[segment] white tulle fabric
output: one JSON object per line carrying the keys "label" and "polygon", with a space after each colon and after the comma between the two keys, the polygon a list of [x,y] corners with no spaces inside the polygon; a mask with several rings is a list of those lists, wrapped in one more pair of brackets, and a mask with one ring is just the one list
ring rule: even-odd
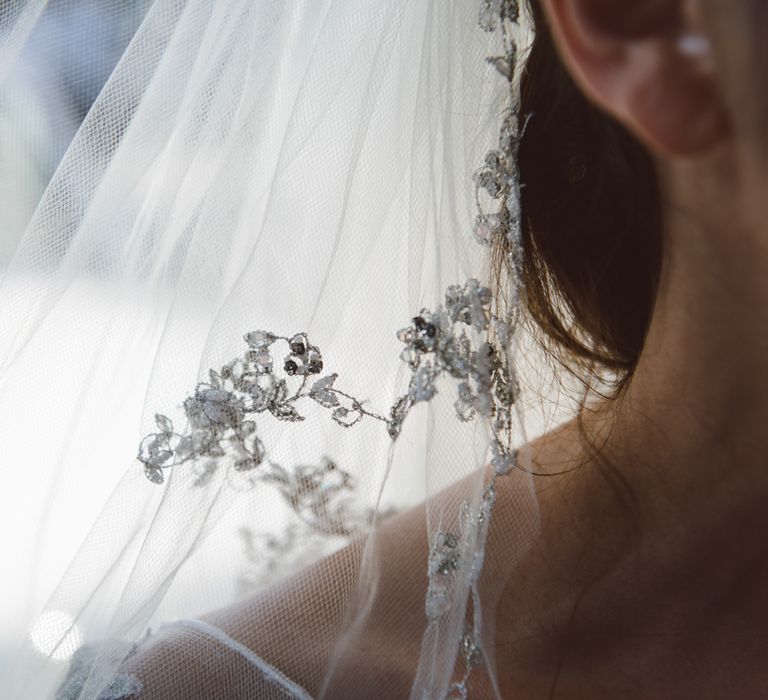
{"label": "white tulle fabric", "polygon": [[[485,58],[499,53],[499,36],[478,28],[479,3],[469,0],[156,0],[150,3],[9,0],[0,7],[0,73],[6,145],[0,323],[0,440],[4,455],[4,486],[0,495],[7,598],[6,627],[27,639],[20,654],[2,653],[4,698],[67,698],[154,697],[359,697],[360,675],[393,679],[379,697],[443,698],[463,671],[461,646],[470,608],[482,609],[483,698],[498,695],[493,652],[493,613],[503,581],[493,579],[494,551],[486,552],[487,583],[473,598],[466,580],[454,589],[447,614],[430,624],[425,613],[429,544],[439,532],[460,531],[462,510],[478,508],[487,478],[489,426],[456,420],[456,388],[447,385],[411,411],[396,443],[376,419],[343,428],[318,404],[307,407],[303,422],[257,417],[258,432],[271,462],[288,470],[331,460],[345,475],[344,506],[360,526],[353,532],[318,532],[318,513],[306,518],[273,484],[251,479],[226,458],[212,475],[174,466],[162,485],[150,483],[135,456],[143,436],[157,431],[156,412],[184,430],[183,402],[213,370],[244,353],[246,332],[263,329],[287,338],[302,332],[322,351],[324,374],[337,373],[336,385],[385,416],[411,378],[396,334],[423,307],[436,308],[449,285],[488,279],[488,253],[470,234],[477,211],[471,176],[496,142],[510,88]],[[121,17],[118,35],[102,38],[96,19],[86,33],[90,47],[78,71],[84,82],[113,71],[79,128],[44,80],[38,90],[26,49],[62,25],[50,20],[78,4]],[[517,471],[519,501],[497,509],[495,527],[509,533],[504,566],[529,544],[537,528],[535,498],[524,473]],[[59,48],[76,41],[60,29]],[[522,422],[515,439],[526,440]]]}

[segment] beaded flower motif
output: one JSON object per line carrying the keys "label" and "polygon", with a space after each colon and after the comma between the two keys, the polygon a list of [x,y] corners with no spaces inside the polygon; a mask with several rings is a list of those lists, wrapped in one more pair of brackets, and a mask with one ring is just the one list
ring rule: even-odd
{"label": "beaded flower motif", "polygon": [[[208,381],[199,383],[183,404],[188,426],[186,433],[177,432],[170,417],[160,414],[154,416],[158,431],[146,436],[140,444],[138,457],[150,482],[162,484],[166,470],[188,463],[205,463],[197,484],[204,485],[217,467],[219,458],[230,456],[236,472],[251,472],[268,464],[266,448],[258,436],[256,418],[295,422],[305,421],[302,405],[311,402],[329,410],[331,418],[343,427],[351,427],[365,418],[383,422],[393,440],[397,438],[407,415],[415,404],[430,400],[437,392],[437,381],[445,374],[458,381],[455,405],[458,418],[466,422],[478,414],[494,418],[497,428],[508,424],[509,408],[518,389],[505,361],[488,341],[476,342],[493,326],[501,333],[509,333],[504,323],[491,314],[491,291],[472,278],[463,286],[450,286],[445,295],[445,304],[432,311],[424,309],[397,336],[405,346],[400,356],[412,371],[407,393],[397,399],[386,416],[366,408],[366,403],[337,387],[338,373],[321,376],[324,366],[322,354],[303,332],[287,337],[260,330],[245,334],[246,352],[217,370],[210,370]],[[280,363],[278,346],[287,346]]]}
{"label": "beaded flower motif", "polygon": [[[313,403],[327,409],[336,423],[348,428],[365,419],[383,422],[392,440],[396,440],[413,405],[432,400],[443,377],[454,379],[457,395],[454,405],[459,421],[470,421],[480,415],[491,422],[490,452],[493,475],[485,487],[478,511],[462,503],[459,532],[438,532],[431,538],[426,609],[429,624],[435,624],[448,610],[456,573],[470,566],[468,579],[474,600],[485,551],[485,541],[496,496],[495,480],[517,467],[517,452],[512,445],[512,412],[519,393],[515,372],[504,351],[517,328],[522,280],[522,254],[517,156],[521,135],[515,91],[516,45],[512,34],[519,21],[519,0],[481,0],[479,23],[484,32],[500,31],[504,54],[486,59],[510,85],[510,96],[497,146],[488,153],[474,177],[477,212],[473,232],[476,240],[486,246],[502,235],[508,241],[512,301],[504,321],[492,312],[492,292],[474,279],[446,289],[444,304],[431,311],[423,308],[396,336],[404,345],[401,358],[411,370],[408,389],[384,415],[366,408],[366,403],[336,386],[339,374],[325,374],[322,354],[303,332],[287,337],[260,330],[245,334],[247,349],[244,354],[210,374],[183,403],[188,428],[183,434],[176,431],[170,418],[160,414],[154,416],[158,431],[143,438],[138,456],[148,480],[161,485],[166,471],[191,462],[197,470],[196,486],[204,486],[229,456],[236,470],[276,487],[306,527],[319,534],[348,536],[370,525],[372,513],[359,514],[349,507],[352,477],[327,458],[318,466],[299,466],[290,471],[271,461],[258,433],[256,420],[305,421],[304,404]],[[451,684],[447,698],[467,698],[468,677],[482,659],[479,610],[474,609],[460,644],[465,669],[459,680]]]}
{"label": "beaded flower motif", "polygon": [[[408,392],[397,399],[386,416],[368,409],[364,402],[336,386],[338,373],[320,376],[325,366],[321,352],[302,332],[288,337],[261,330],[245,334],[246,352],[218,369],[209,371],[208,381],[199,383],[183,404],[187,425],[185,433],[177,432],[169,416],[155,415],[157,431],[146,436],[140,444],[138,457],[150,482],[162,484],[167,470],[187,464],[195,466],[195,486],[206,486],[228,458],[236,472],[246,473],[252,482],[266,483],[276,488],[299,518],[314,531],[329,536],[350,536],[370,526],[371,513],[359,514],[350,505],[354,485],[352,476],[326,457],[319,466],[296,466],[291,471],[270,460],[257,429],[257,420],[305,421],[304,405],[311,402],[328,410],[333,421],[348,428],[366,418],[384,423],[391,438],[395,441],[412,406],[430,400],[437,392],[437,381],[446,374],[457,382],[456,415],[463,422],[480,415],[493,418],[494,431],[502,431],[510,424],[510,412],[518,387],[504,359],[485,338],[493,326],[500,335],[510,332],[506,325],[491,314],[491,291],[472,278],[463,286],[448,287],[444,304],[433,311],[425,309],[397,334],[404,347],[400,358],[412,369]],[[495,438],[492,446],[500,472],[514,465],[502,440]]]}

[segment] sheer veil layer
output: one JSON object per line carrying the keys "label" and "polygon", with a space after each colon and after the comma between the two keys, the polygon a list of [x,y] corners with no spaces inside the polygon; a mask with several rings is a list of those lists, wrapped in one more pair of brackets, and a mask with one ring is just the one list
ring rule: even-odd
{"label": "sheer veil layer", "polygon": [[[509,295],[491,291],[488,242],[502,234],[519,246],[516,164],[518,63],[530,38],[524,5],[511,0],[366,0],[156,0],[142,3],[12,0],[0,8],[0,77],[3,81],[2,114],[13,141],[3,174],[18,210],[7,220],[0,283],[0,424],[7,479],[2,499],[5,560],[13,562],[8,629],[28,630],[22,652],[0,654],[13,698],[357,697],[372,683],[388,698],[499,697],[494,663],[494,613],[504,581],[495,573],[523,555],[538,529],[536,499],[526,467],[527,420],[516,358],[527,342],[519,329],[519,258],[511,258]],[[47,91],[67,54],[80,56],[68,74],[76,88],[99,95],[65,110]],[[511,533],[502,560],[485,542],[492,517],[496,529]],[[495,507],[497,478],[509,482],[504,509]],[[36,64],[42,44],[52,53]]]}

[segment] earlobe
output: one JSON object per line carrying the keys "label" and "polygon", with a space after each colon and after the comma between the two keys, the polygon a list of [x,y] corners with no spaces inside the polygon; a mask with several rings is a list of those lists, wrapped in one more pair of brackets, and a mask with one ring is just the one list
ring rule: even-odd
{"label": "earlobe", "polygon": [[688,34],[656,43],[637,46],[636,51],[651,54],[645,57],[636,56],[634,60],[647,67],[645,71],[640,69],[634,79],[629,81],[623,114],[616,114],[649,148],[660,155],[686,157],[707,151],[728,135],[729,129],[727,114],[717,83],[706,37]]}
{"label": "earlobe", "polygon": [[546,0],[544,4],[559,49],[574,78],[589,98],[620,121],[655,153],[667,156],[691,156],[709,149],[729,133],[729,121],[716,79],[711,48],[707,37],[690,23],[680,0]]}

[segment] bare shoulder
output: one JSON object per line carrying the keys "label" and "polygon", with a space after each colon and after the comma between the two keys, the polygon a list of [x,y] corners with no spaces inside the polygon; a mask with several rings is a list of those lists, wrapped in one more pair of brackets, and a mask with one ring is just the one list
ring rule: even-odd
{"label": "bare shoulder", "polygon": [[[202,621],[228,638],[241,650],[252,654],[314,696],[323,688],[330,697],[353,697],[401,698],[409,694],[427,621],[425,609],[428,549],[426,503],[384,520],[374,533],[354,542],[277,585],[243,601],[203,616]],[[126,663],[124,670],[135,674],[144,682],[146,698],[167,698],[182,690],[184,698],[210,697],[209,690],[226,688],[226,697],[254,697],[253,688],[260,682],[258,671],[242,653],[237,653],[203,630],[177,625],[166,628],[142,646]],[[500,489],[488,546],[490,559],[496,563],[492,575],[506,578],[521,559],[507,555],[514,543],[524,538],[529,546],[533,536],[521,523],[538,517],[532,512],[523,515],[520,510],[523,499],[531,506],[545,491],[554,494],[552,483],[523,474],[512,476]],[[571,458],[566,453],[575,436],[567,427],[538,439],[530,448],[538,469],[556,469]],[[455,500],[455,492],[467,490],[461,481],[434,498]],[[478,474],[467,477],[477,482]]]}

